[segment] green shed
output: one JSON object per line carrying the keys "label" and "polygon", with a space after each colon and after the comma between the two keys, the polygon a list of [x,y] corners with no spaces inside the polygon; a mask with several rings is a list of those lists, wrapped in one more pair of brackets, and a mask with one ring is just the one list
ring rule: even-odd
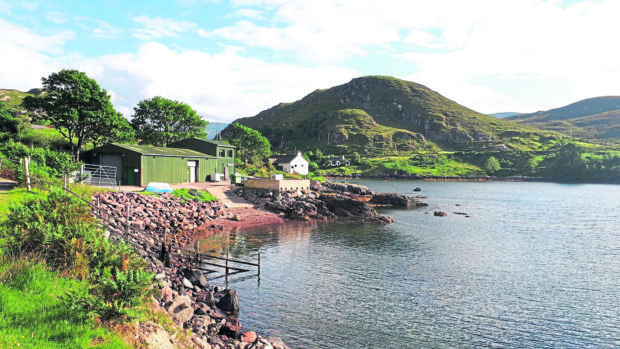
{"label": "green shed", "polygon": [[137,145],[117,144],[110,143],[93,149],[83,153],[82,157],[87,163],[96,165],[111,166],[116,168],[116,180],[123,185],[129,185],[144,186],[151,182],[180,183],[207,181],[215,176],[218,158],[192,149],[158,147]]}
{"label": "green shed", "polygon": [[222,177],[229,181],[230,176],[235,173],[235,167],[236,147],[232,145],[222,142],[208,139],[188,138],[168,145],[168,147],[175,148],[181,148],[190,149],[213,156],[217,158],[216,173],[216,181],[221,179],[217,177]]}

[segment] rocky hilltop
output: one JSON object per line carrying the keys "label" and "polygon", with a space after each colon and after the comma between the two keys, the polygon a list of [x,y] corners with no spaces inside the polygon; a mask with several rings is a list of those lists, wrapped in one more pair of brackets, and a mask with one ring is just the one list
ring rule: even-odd
{"label": "rocky hilltop", "polygon": [[459,104],[420,84],[383,76],[368,76],[354,79],[348,83],[323,90],[317,90],[296,102],[279,104],[252,117],[242,118],[235,121],[261,132],[267,137],[276,151],[322,148],[337,154],[355,151],[362,153],[408,152],[436,148],[458,150],[500,150],[516,147],[514,137],[541,141],[541,136],[554,138],[558,135],[543,132],[476,112]]}

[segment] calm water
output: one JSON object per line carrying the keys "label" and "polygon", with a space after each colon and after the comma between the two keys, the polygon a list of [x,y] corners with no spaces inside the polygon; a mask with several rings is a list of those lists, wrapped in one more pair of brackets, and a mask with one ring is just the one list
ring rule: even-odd
{"label": "calm water", "polygon": [[[395,182],[359,181],[375,190],[427,195],[430,208],[382,211],[397,220],[390,226],[346,223],[279,226],[215,237],[204,242],[216,248],[228,241],[234,254],[262,253],[262,278],[233,279],[232,286],[238,290],[242,308],[240,317],[245,329],[282,337],[291,348],[465,348],[474,347],[523,348],[608,348],[620,346],[620,185],[566,185],[546,183]],[[436,209],[448,211],[449,217],[434,217],[431,212]],[[411,192],[416,185],[424,189],[420,194]],[[468,212],[469,219],[452,212]]]}

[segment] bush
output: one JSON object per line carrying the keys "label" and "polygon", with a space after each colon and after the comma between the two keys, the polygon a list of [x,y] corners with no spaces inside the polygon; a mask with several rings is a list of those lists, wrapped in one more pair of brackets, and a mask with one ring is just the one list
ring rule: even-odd
{"label": "bush", "polygon": [[10,204],[8,217],[0,226],[0,253],[14,255],[29,253],[38,255],[50,265],[58,270],[63,274],[90,281],[94,286],[86,293],[81,294],[77,293],[71,295],[72,302],[81,306],[85,316],[96,315],[106,317],[122,315],[131,315],[130,309],[135,307],[151,282],[153,275],[144,271],[146,264],[125,242],[114,243],[104,237],[104,231],[97,226],[97,221],[89,215],[89,207],[75,198],[66,194],[59,189],[53,189],[47,197],[30,199],[18,204]]}

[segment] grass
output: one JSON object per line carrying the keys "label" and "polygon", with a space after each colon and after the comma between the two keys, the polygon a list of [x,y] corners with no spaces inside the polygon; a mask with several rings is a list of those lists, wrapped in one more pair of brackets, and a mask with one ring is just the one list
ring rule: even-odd
{"label": "grass", "polygon": [[19,187],[8,191],[0,191],[0,222],[2,222],[7,216],[9,212],[9,206],[10,202],[17,203],[27,199],[39,197],[44,196],[44,191],[34,188],[32,192],[28,192],[26,188]]}
{"label": "grass", "polygon": [[182,202],[196,200],[203,202],[217,201],[217,198],[207,191],[197,190],[198,195],[193,195],[190,193],[190,189],[175,189],[172,194],[174,198],[180,198]]}
{"label": "grass", "polygon": [[89,286],[88,282],[62,277],[51,271],[42,263],[33,258],[23,257],[18,258],[2,257],[0,261],[0,347],[7,348],[129,348],[119,336],[102,327],[98,327],[92,320],[84,320],[66,307],[62,299],[66,292],[87,290]]}

